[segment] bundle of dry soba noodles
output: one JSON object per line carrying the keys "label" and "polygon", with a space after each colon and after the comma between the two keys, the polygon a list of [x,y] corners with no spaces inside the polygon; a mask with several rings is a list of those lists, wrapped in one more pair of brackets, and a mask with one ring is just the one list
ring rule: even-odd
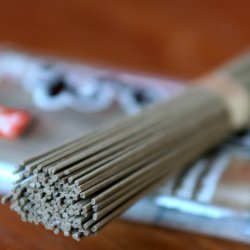
{"label": "bundle of dry soba noodles", "polygon": [[16,172],[20,177],[10,195],[3,198],[3,202],[10,200],[12,209],[20,215],[22,220],[42,225],[58,234],[61,230],[66,237],[70,235],[76,240],[89,235],[94,234],[127,209],[143,196],[158,186],[173,174],[194,160],[203,153],[221,143],[233,133],[247,127],[250,119],[250,54],[248,53],[236,61],[213,73],[199,81],[200,85],[194,85],[171,101],[147,108],[137,116],[125,118],[117,124],[102,128],[59,147],[26,160],[17,167]]}

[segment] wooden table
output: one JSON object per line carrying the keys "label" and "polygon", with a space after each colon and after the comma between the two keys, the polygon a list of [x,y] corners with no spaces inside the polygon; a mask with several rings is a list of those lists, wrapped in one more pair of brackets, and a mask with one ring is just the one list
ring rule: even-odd
{"label": "wooden table", "polygon": [[[80,59],[89,63],[102,64],[120,68],[164,75],[171,75],[181,78],[189,79],[196,77],[212,68],[248,45],[250,41],[250,20],[249,15],[250,1],[233,1],[223,0],[219,1],[181,0],[170,1],[162,0],[145,0],[141,1],[129,0],[108,0],[104,1],[92,0],[72,0],[68,1],[56,0],[48,0],[38,1],[26,0],[20,1],[0,0],[0,42],[12,42],[22,48],[31,50]],[[84,240],[79,243],[61,236],[56,236],[40,227],[22,223],[18,217],[5,206],[0,206],[0,249],[163,249],[249,249],[249,246],[193,234],[120,221],[116,221],[109,226],[98,236]]]}
{"label": "wooden table", "polygon": [[78,242],[71,238],[67,238],[61,235],[56,236],[51,232],[46,230],[41,226],[35,226],[31,224],[22,222],[18,216],[13,212],[9,210],[8,206],[1,206],[0,211],[1,215],[0,220],[0,249],[12,250],[29,249],[50,250],[48,249],[59,250],[65,249],[84,250],[109,250],[122,249],[131,250],[133,249],[138,250],[142,249],[163,250],[167,249],[172,250],[182,249],[189,250],[197,249],[201,250],[210,249],[216,250],[222,249],[229,250],[249,250],[249,246],[224,240],[215,239],[204,236],[167,229],[163,229],[150,226],[117,220],[110,225],[97,236],[90,237]]}

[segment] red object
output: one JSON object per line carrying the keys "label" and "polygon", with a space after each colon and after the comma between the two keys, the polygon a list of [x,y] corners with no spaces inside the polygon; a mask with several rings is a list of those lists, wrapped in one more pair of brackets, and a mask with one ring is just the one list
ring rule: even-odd
{"label": "red object", "polygon": [[0,105],[0,138],[11,139],[15,139],[21,135],[30,123],[31,121],[31,115],[27,112],[22,110],[10,108],[5,107]]}

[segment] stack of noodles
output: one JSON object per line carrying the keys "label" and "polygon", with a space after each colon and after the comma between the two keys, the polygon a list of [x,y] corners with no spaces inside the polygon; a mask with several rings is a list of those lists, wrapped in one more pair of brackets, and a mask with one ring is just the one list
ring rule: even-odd
{"label": "stack of noodles", "polygon": [[[22,220],[43,225],[57,234],[62,231],[65,236],[72,236],[75,240],[94,234],[132,205],[139,199],[157,187],[164,181],[205,152],[221,143],[233,133],[245,128],[249,120],[250,112],[250,63],[250,59],[248,55],[200,81],[205,83],[201,86],[195,85],[168,102],[149,107],[136,116],[126,118],[116,124],[100,129],[61,146],[26,160],[19,164],[15,172],[20,176],[11,194],[2,199],[3,203],[10,200],[12,209],[20,215]],[[206,83],[216,83],[211,85]]]}

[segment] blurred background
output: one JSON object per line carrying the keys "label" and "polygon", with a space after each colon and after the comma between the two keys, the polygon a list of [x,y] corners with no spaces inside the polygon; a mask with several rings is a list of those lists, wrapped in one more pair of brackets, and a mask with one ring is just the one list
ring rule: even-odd
{"label": "blurred background", "polygon": [[[37,1],[27,0],[19,1],[15,0],[0,0],[0,49],[7,47],[46,57],[51,55],[59,60],[67,59],[89,65],[138,74],[144,76],[171,79],[170,83],[184,85],[206,73],[249,46],[250,42],[250,20],[249,16],[250,4],[249,0],[230,1],[168,0],[108,0],[104,1],[92,0],[72,0],[68,1],[50,0]],[[128,246],[132,249],[178,249],[199,247],[199,249],[229,249],[250,249],[243,245],[182,232],[120,221],[115,222],[98,238],[87,240],[78,245],[70,240],[55,236],[39,227],[23,224],[6,206],[0,208],[0,248],[15,249],[39,249],[85,248],[90,249],[123,249]],[[62,129],[57,131],[65,136],[65,127],[71,125],[77,128],[64,138],[48,133],[49,123],[42,124],[40,134],[34,139],[49,141],[49,145],[55,145],[67,138],[76,137],[83,127],[87,131],[98,125],[104,120],[113,119],[113,113],[106,112],[95,115],[87,114],[83,116],[75,111],[61,111],[55,115],[42,112],[40,120],[55,121],[63,124],[64,114],[69,115],[70,119],[76,121],[77,125],[68,121]],[[24,143],[29,136],[14,142],[0,142],[1,153],[11,164],[29,154],[30,144]],[[16,90],[5,94],[10,90],[5,88],[5,92],[0,88],[0,104],[18,106],[29,109],[31,102],[26,94],[22,94]],[[31,131],[32,136],[37,133],[36,125],[40,123],[37,117]],[[37,246],[37,239],[45,241],[43,246]],[[15,155],[12,155],[13,144],[18,146]],[[238,164],[246,168],[245,161]],[[156,212],[155,221],[160,220]],[[170,84],[168,80],[160,84]],[[249,139],[247,139],[248,148],[244,150],[249,150]],[[0,173],[7,176],[5,170]],[[228,174],[228,179],[232,178],[232,174]],[[144,237],[150,233],[151,237]],[[121,114],[116,112],[116,117]]]}
{"label": "blurred background", "polygon": [[250,38],[250,23],[249,14],[250,4],[248,0],[230,1],[219,0],[221,1],[177,0],[173,1],[159,0],[155,1],[151,0],[136,1],[128,0],[108,0],[104,3],[97,0],[75,0],[67,1],[51,0],[38,1],[26,0],[22,1],[2,0],[0,4],[0,42],[11,42],[27,49],[81,59],[87,62],[91,62],[166,75],[175,75],[179,77],[192,78],[202,74],[236,53],[249,44]]}

